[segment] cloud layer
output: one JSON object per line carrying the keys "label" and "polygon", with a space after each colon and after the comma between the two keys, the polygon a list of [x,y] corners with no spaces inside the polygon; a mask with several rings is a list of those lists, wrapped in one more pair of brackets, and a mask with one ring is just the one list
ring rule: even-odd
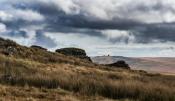
{"label": "cloud layer", "polygon": [[[172,56],[170,50],[173,51],[175,43],[175,0],[108,0],[12,0],[14,1],[0,0],[0,35],[4,37],[14,39],[21,38],[21,40],[17,40],[22,44],[27,45],[37,44],[52,49],[60,47],[74,46],[87,49],[90,55],[98,55],[102,53],[110,53],[114,55],[137,56],[146,56],[150,54],[150,56]],[[167,50],[168,55],[158,54],[156,53],[162,53],[163,50],[164,54]],[[121,52],[118,46],[123,47],[124,50]],[[148,47],[154,43],[156,45],[153,47]],[[87,48],[88,44],[93,44],[92,46]],[[64,40],[61,41],[60,37],[64,37]],[[155,46],[158,45],[163,46],[160,48]],[[107,46],[112,46],[117,48],[110,48]],[[146,53],[140,53],[146,49]],[[78,41],[76,41],[81,39],[85,40]],[[133,45],[129,48],[128,45]],[[105,47],[107,48],[97,48],[100,47]],[[140,47],[139,49],[135,47]],[[72,36],[72,38],[68,37]],[[147,47],[150,49],[145,48]]]}

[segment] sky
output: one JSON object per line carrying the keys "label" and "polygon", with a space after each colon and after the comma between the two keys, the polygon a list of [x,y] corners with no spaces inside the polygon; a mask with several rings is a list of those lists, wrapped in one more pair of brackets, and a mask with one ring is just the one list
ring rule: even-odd
{"label": "sky", "polygon": [[75,47],[85,49],[89,56],[98,56],[109,55],[116,56],[139,57],[175,57],[175,0],[0,0],[0,37],[11,39],[22,45],[28,46],[35,45],[39,45],[43,47],[47,48],[52,51],[59,48],[71,47]]}

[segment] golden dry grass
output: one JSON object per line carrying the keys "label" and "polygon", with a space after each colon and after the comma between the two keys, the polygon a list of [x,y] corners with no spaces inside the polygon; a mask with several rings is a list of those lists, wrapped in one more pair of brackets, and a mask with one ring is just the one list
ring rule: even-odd
{"label": "golden dry grass", "polygon": [[[37,61],[25,60],[21,59],[17,59],[14,57],[7,57],[0,54],[0,63],[3,65],[0,65],[0,70],[1,84],[6,85],[20,86],[23,88],[26,84],[30,87],[35,87],[39,90],[43,88],[48,89],[55,89],[60,88],[65,90],[82,96],[86,96],[93,97],[90,101],[94,99],[95,101],[99,98],[95,99],[96,96],[101,96],[106,98],[118,100],[125,99],[143,101],[175,101],[175,76],[165,76],[158,74],[149,74],[145,72],[141,71],[134,71],[118,69],[113,68],[101,67],[93,65],[88,66],[79,64],[79,65],[70,64],[62,63],[45,63]],[[79,96],[78,99],[74,96],[66,96],[61,99],[67,101],[73,99],[76,101],[82,100],[83,99]],[[10,75],[10,78],[5,78],[4,75]],[[47,99],[49,98],[44,98]]]}
{"label": "golden dry grass", "polygon": [[[13,100],[35,101],[40,100],[51,101],[55,100],[62,101],[110,101],[114,100],[119,101],[175,101],[175,76],[164,75],[147,73],[143,71],[126,70],[106,67],[101,65],[97,65],[84,60],[78,59],[73,57],[65,56],[61,54],[49,52],[44,50],[29,48],[22,46],[8,40],[2,40],[1,38],[0,43],[0,89],[0,100],[8,101]],[[13,47],[13,51],[9,56],[8,50],[8,46]]]}
{"label": "golden dry grass", "polygon": [[77,95],[73,95],[73,94],[69,92],[58,88],[56,89],[50,89],[40,88],[40,89],[38,88],[26,86],[22,87],[17,86],[1,85],[0,86],[0,100],[3,101],[41,101],[39,100],[46,101],[80,101],[80,100]]}

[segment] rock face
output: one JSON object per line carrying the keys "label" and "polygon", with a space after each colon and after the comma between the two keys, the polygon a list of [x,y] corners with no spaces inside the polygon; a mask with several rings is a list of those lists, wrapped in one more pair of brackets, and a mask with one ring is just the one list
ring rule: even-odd
{"label": "rock face", "polygon": [[3,53],[5,55],[13,55],[17,50],[16,51],[17,44],[14,42],[10,40],[6,40],[2,38],[0,38],[0,53]]}
{"label": "rock face", "polygon": [[115,67],[126,69],[130,69],[129,65],[125,62],[126,61],[121,60],[119,61],[118,61],[114,63],[106,65],[106,66]]}
{"label": "rock face", "polygon": [[14,42],[10,40],[6,40],[2,38],[0,38],[0,48],[5,48],[11,46],[16,46],[18,45]]}
{"label": "rock face", "polygon": [[32,45],[31,48],[36,49],[44,50],[47,51],[47,49],[40,46],[34,45]]}
{"label": "rock face", "polygon": [[78,58],[87,60],[91,62],[92,62],[91,58],[87,56],[86,52],[85,51],[85,50],[77,48],[64,48],[60,49],[57,49],[56,52],[59,53],[69,56],[73,56]]}

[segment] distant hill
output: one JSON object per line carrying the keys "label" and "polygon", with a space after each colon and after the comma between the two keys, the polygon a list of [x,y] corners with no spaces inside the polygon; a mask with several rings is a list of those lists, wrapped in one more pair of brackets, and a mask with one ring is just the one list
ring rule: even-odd
{"label": "distant hill", "polygon": [[98,56],[96,57],[92,57],[92,61],[98,64],[108,64],[113,63],[120,60],[123,60],[130,65],[132,69],[141,70],[145,70],[151,72],[166,73],[175,74],[175,58],[162,57],[152,58],[147,57],[143,58],[134,58],[130,57],[114,56]]}

